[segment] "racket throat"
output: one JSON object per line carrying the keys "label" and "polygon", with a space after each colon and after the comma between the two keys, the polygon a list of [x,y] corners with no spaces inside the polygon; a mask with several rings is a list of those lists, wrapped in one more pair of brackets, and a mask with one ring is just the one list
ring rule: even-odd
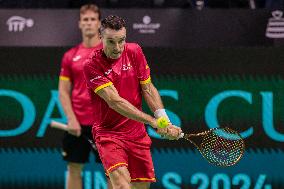
{"label": "racket throat", "polygon": [[194,136],[196,135],[189,134],[185,134],[184,139],[188,140],[189,142],[193,144],[193,145],[199,149],[198,141],[196,141],[192,138],[196,138]]}

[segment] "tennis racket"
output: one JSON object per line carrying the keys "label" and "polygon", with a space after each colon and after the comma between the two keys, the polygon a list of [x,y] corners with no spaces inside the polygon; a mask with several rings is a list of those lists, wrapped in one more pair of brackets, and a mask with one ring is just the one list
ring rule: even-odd
{"label": "tennis racket", "polygon": [[[60,129],[58,130],[68,131],[68,126],[66,124],[59,122],[55,121],[51,121],[50,126],[53,128]],[[92,147],[93,149],[97,151],[97,149],[95,143],[88,137],[83,134],[80,135],[84,138],[85,138]]]}
{"label": "tennis racket", "polygon": [[225,167],[231,166],[235,164],[240,161],[243,156],[245,148],[245,144],[242,138],[239,133],[227,127],[222,128],[215,128],[202,132],[194,134],[189,134],[181,133],[179,138],[183,138],[191,142],[199,151],[206,160],[213,165]]}

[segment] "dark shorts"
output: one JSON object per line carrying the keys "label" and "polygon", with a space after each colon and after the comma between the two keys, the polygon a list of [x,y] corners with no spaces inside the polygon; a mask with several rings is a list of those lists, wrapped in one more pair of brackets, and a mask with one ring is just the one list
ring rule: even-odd
{"label": "dark shorts", "polygon": [[62,155],[64,160],[69,162],[78,163],[84,163],[89,162],[89,160],[90,152],[93,151],[95,156],[95,161],[99,163],[101,163],[101,161],[99,157],[98,152],[94,150],[93,149],[91,145],[87,140],[86,137],[92,140],[92,131],[91,133],[92,127],[90,126],[82,126],[82,135],[79,137],[72,135],[67,132],[66,131],[63,138],[62,147]]}
{"label": "dark shorts", "polygon": [[108,137],[99,137],[96,140],[97,147],[107,176],[113,171],[119,167],[123,166],[127,167],[131,177],[131,182],[156,182],[152,159],[150,149],[151,144],[151,140],[147,134],[146,136],[140,139],[134,141],[124,140]]}

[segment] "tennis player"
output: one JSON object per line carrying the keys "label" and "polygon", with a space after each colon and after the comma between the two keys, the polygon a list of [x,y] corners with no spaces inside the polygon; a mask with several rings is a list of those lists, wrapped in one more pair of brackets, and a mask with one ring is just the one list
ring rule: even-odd
{"label": "tennis player", "polygon": [[[157,90],[151,82],[150,69],[139,45],[134,43],[126,43],[126,31],[125,22],[121,17],[111,15],[105,18],[101,24],[100,32],[103,45],[103,49],[98,50],[93,52],[91,56],[84,66],[84,72],[92,99],[95,103],[94,110],[95,121],[92,130],[101,159],[107,175],[109,176],[114,189],[128,189],[132,188],[139,189],[149,189],[150,183],[156,181],[152,159],[150,151],[151,141],[150,137],[147,135],[144,123],[150,125],[157,130],[158,133],[165,135],[172,139],[177,139],[181,132],[180,128],[170,124],[166,129],[157,128],[157,118],[161,116],[167,117],[161,98]],[[142,95],[146,102],[156,117],[156,118],[142,112]]]}
{"label": "tennis player", "polygon": [[[80,15],[79,26],[82,36],[82,43],[72,48],[64,54],[62,61],[59,82],[59,90],[60,100],[68,121],[68,132],[65,133],[63,140],[63,159],[67,161],[68,172],[66,184],[68,189],[82,189],[82,182],[81,173],[83,166],[89,159],[89,155],[92,148],[90,144],[80,135],[82,133],[92,139],[91,128],[95,118],[92,116],[93,108],[89,102],[90,100],[83,72],[83,64],[93,50],[100,49],[102,48],[102,44],[99,35],[100,19],[101,15],[100,10],[95,4],[88,4],[82,6],[80,10]],[[97,152],[95,154],[97,162],[101,162]]]}

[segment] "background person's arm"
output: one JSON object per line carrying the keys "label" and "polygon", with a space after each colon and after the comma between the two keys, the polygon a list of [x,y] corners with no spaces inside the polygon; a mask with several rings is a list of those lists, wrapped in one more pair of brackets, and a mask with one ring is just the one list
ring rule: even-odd
{"label": "background person's arm", "polygon": [[72,107],[71,99],[71,95],[72,85],[70,81],[69,80],[65,80],[59,79],[59,84],[58,88],[59,92],[59,98],[62,105],[64,111],[67,117],[68,125],[68,131],[69,133],[74,135],[79,136],[81,135],[81,128],[79,123],[76,117]]}

